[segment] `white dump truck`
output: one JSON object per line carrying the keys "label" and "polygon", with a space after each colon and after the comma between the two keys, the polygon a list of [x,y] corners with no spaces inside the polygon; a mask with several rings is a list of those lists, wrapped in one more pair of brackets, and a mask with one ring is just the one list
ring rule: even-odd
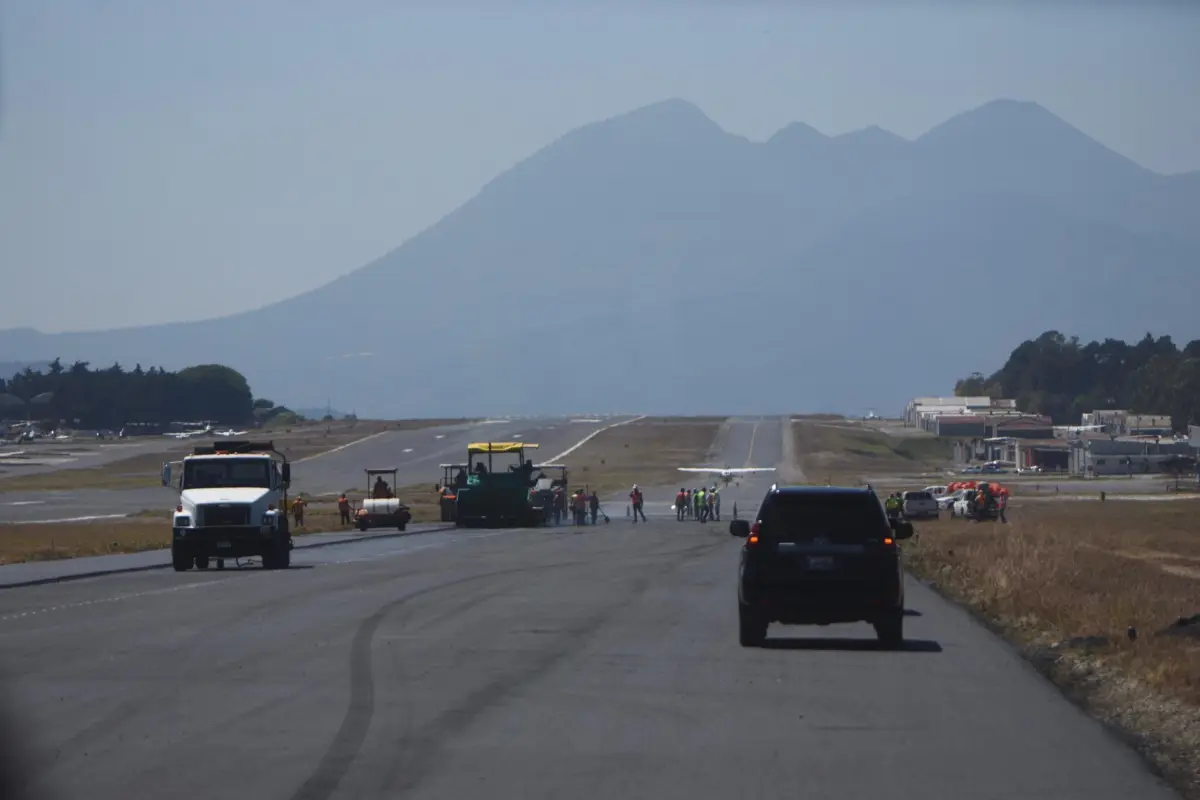
{"label": "white dump truck", "polygon": [[[162,473],[162,486],[179,489],[179,499],[172,516],[172,562],[175,570],[206,569],[214,558],[217,568],[223,568],[225,559],[261,557],[264,569],[287,569],[290,565],[290,552],[293,545],[288,523],[288,488],[290,484],[290,464],[285,456],[274,448],[272,441],[227,441],[198,447],[180,462],[164,463]],[[173,463],[181,465],[178,477],[173,476]]]}

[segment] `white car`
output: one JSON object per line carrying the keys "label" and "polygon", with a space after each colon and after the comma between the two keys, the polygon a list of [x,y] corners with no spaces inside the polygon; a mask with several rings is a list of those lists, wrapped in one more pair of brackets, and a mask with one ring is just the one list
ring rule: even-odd
{"label": "white car", "polygon": [[936,501],[940,510],[949,510],[953,515],[953,509],[955,502],[963,498],[967,492],[963,488],[953,492],[944,494],[938,497]]}
{"label": "white car", "polygon": [[909,519],[935,518],[939,516],[939,506],[933,495],[927,491],[911,491],[902,493],[902,514]]}
{"label": "white car", "polygon": [[1044,471],[1042,467],[1037,465],[1033,466],[1020,468],[1016,472],[1021,475],[1031,475],[1042,474]]}

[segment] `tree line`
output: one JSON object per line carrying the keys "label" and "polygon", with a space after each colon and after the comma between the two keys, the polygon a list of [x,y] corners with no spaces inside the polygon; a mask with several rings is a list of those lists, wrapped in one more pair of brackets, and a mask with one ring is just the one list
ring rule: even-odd
{"label": "tree line", "polygon": [[1036,339],[1026,341],[1013,350],[1005,364],[989,377],[977,372],[957,382],[954,395],[1014,398],[1021,412],[1049,415],[1057,425],[1078,424],[1081,414],[1100,409],[1124,409],[1133,413],[1171,415],[1176,430],[1185,430],[1189,424],[1200,424],[1200,338],[1180,348],[1167,336],[1155,337],[1148,332],[1136,345],[1109,338],[1082,344],[1077,336],[1067,337],[1057,331],[1047,331]]}
{"label": "tree line", "polygon": [[261,401],[259,414],[255,415],[255,402],[246,378],[234,369],[218,364],[197,365],[173,373],[156,366],[144,371],[140,364],[128,371],[119,364],[92,370],[88,362],[78,361],[68,366],[56,359],[38,371],[29,366],[6,380],[0,378],[0,418],[40,421],[82,428],[117,429],[129,423],[164,425],[174,421],[210,420],[219,424],[242,425],[263,419],[263,411],[288,411],[268,401]]}

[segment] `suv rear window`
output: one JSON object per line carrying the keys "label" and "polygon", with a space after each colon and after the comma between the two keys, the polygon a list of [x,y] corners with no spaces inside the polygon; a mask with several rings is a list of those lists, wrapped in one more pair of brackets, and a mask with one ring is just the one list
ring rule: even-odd
{"label": "suv rear window", "polygon": [[905,492],[905,500],[932,500],[933,498],[931,493],[923,491],[918,491],[914,492]]}
{"label": "suv rear window", "polygon": [[759,516],[761,523],[760,536],[775,542],[809,543],[815,537],[826,537],[833,543],[858,543],[885,535],[888,527],[881,505],[877,499],[869,495],[813,494],[809,495],[777,494],[767,497]]}

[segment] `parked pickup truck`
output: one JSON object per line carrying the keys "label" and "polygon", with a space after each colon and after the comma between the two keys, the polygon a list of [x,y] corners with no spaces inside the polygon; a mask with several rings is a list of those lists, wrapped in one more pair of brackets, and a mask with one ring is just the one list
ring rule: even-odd
{"label": "parked pickup truck", "polygon": [[902,498],[903,503],[902,508],[903,516],[908,519],[938,518],[939,514],[939,505],[930,491],[909,491],[903,493]]}

